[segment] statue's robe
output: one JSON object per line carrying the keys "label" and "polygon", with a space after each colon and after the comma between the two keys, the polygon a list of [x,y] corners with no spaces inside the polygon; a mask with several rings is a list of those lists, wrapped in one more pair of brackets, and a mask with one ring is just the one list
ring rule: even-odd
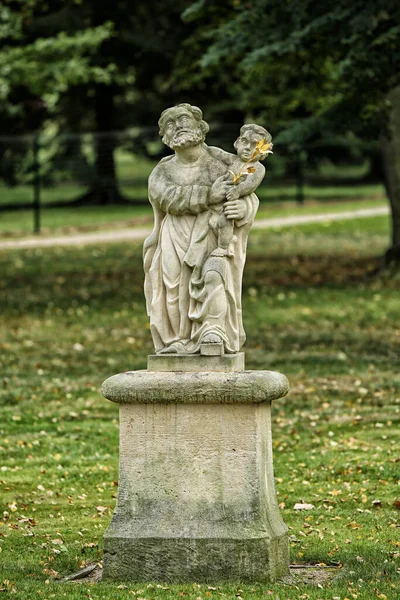
{"label": "statue's robe", "polygon": [[[212,157],[204,144],[199,158],[195,163],[187,165],[178,164],[175,155],[165,158],[156,166],[149,178],[149,197],[154,213],[154,230],[144,243],[145,294],[151,330],[156,353],[175,342],[180,342],[181,352],[192,353],[198,352],[203,339],[208,333],[217,333],[223,340],[226,352],[233,353],[238,352],[246,339],[242,322],[241,289],[248,234],[258,207],[258,199],[254,193],[243,198],[246,205],[246,213],[243,219],[234,223],[235,248],[234,257],[209,257],[218,244],[215,208],[208,206],[210,189],[216,179],[227,172],[226,165]],[[206,271],[215,271],[221,274],[221,283],[211,290],[204,283]],[[214,310],[219,298],[225,309],[218,315]]]}

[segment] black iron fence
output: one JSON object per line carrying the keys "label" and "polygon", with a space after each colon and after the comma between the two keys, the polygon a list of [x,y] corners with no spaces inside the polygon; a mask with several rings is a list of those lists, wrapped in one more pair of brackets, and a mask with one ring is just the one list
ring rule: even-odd
{"label": "black iron fence", "polygon": [[[171,152],[162,144],[156,127],[146,128],[141,127],[121,132],[64,134],[49,130],[36,135],[16,136],[0,136],[0,220],[10,213],[31,211],[34,232],[40,232],[43,210],[84,206],[98,206],[147,205],[147,179],[153,167],[161,157]],[[371,160],[361,156],[342,162],[338,168],[331,159],[317,160],[319,154],[303,148],[296,150],[278,142],[274,149],[274,155],[267,158],[266,163],[268,175],[259,189],[260,202],[291,200],[301,204],[307,198],[336,199],[355,196],[351,188],[378,182],[371,175]],[[207,139],[208,145],[216,145],[233,152],[233,143],[239,132],[238,125],[216,124],[211,127]],[[370,185],[369,195],[382,194],[382,189],[377,185]],[[347,156],[342,147],[341,156]]]}

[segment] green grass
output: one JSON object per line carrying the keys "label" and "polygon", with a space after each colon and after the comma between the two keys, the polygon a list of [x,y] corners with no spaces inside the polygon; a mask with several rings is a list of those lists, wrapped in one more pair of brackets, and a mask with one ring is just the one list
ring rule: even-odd
{"label": "green grass", "polygon": [[[120,190],[125,197],[133,202],[133,206],[47,208],[48,203],[71,201],[88,192],[88,187],[75,181],[65,181],[41,188],[41,232],[45,234],[80,229],[94,229],[121,226],[143,225],[146,221],[151,223],[151,209],[145,205],[134,206],[135,201],[147,201],[147,180],[155,162],[136,156],[120,149],[115,153],[117,174]],[[386,205],[383,186],[378,184],[346,186],[305,186],[305,205],[299,207],[293,200],[296,196],[296,186],[274,182],[273,177],[267,176],[259,189],[258,194],[261,202],[260,217],[284,216],[286,214],[312,214],[321,210],[349,210],[352,206],[367,207]],[[19,236],[33,233],[34,217],[33,209],[24,210],[0,212],[0,236]],[[27,184],[10,187],[0,183],[0,205],[9,204],[17,205],[33,201],[33,187]]]}
{"label": "green grass", "polygon": [[[147,179],[155,163],[147,159],[141,158],[120,150],[116,152],[116,173],[120,186],[121,192],[128,198],[132,200],[139,200],[147,197]],[[48,203],[72,201],[87,192],[89,185],[73,179],[71,180],[64,180],[50,184],[42,185],[40,196],[41,202],[44,206]],[[8,186],[3,183],[0,184],[0,204],[21,204],[33,201],[33,186],[31,182],[27,182],[12,186]],[[75,176],[79,176],[78,171]]]}
{"label": "green grass", "polygon": [[[340,184],[328,186],[318,186],[304,185],[304,195],[306,200],[332,200],[337,201],[343,199],[349,200],[363,197],[368,198],[381,198],[385,195],[383,186],[378,184],[345,186]],[[261,200],[293,200],[296,196],[296,192],[297,188],[293,185],[275,184],[266,178],[257,193]]]}
{"label": "green grass", "polygon": [[[115,228],[151,226],[153,218],[151,206],[109,206],[95,207],[45,208],[41,210],[41,234],[46,235],[52,234]],[[368,199],[359,197],[351,200],[333,202],[323,201],[306,201],[302,207],[291,201],[281,202],[266,201],[261,202],[256,219],[302,215],[317,214],[325,212],[337,212],[369,208],[387,207],[387,201],[383,199]],[[33,234],[34,216],[32,210],[0,212],[0,237],[18,237]]]}
{"label": "green grass", "polygon": [[303,205],[299,205],[293,201],[281,202],[261,202],[258,210],[256,219],[309,215],[325,213],[333,213],[364,209],[370,209],[383,207],[387,207],[388,203],[386,199],[369,199],[361,196],[351,200],[325,201],[313,201],[311,200],[305,201]]}
{"label": "green grass", "polygon": [[[375,184],[370,185],[348,186],[341,185],[333,186],[305,186],[304,193],[306,200],[330,200],[353,199],[363,197],[377,199],[384,197],[383,185]],[[40,196],[41,203],[44,207],[50,202],[67,202],[77,199],[87,191],[89,187],[72,182],[62,182],[49,186],[42,186]],[[147,179],[153,165],[148,168],[136,178],[134,173],[128,178],[119,180],[120,190],[125,197],[132,201],[144,201],[147,197]],[[296,196],[296,186],[274,183],[266,179],[259,189],[258,194],[261,201],[270,201],[277,200],[282,201],[293,200]],[[15,205],[33,202],[33,187],[25,184],[12,187],[0,184],[0,204],[11,204]]]}
{"label": "green grass", "polygon": [[[43,209],[40,216],[41,226],[41,234],[46,235],[53,233],[70,233],[79,231],[83,232],[91,230],[150,225],[152,221],[152,211],[150,206],[118,206],[84,207]],[[8,211],[0,214],[0,237],[17,237],[33,234],[34,218],[33,211],[22,210],[20,211]]]}
{"label": "green grass", "polygon": [[[132,584],[59,584],[56,579],[101,558],[102,537],[115,505],[118,473],[118,409],[99,394],[99,386],[107,376],[123,370],[145,368],[147,355],[152,349],[142,293],[141,248],[131,244],[0,252],[0,351],[2,420],[0,426],[0,585],[5,598],[118,600],[132,598],[205,600],[209,598],[278,599],[397,599],[399,582],[400,514],[393,503],[399,499],[399,452],[400,380],[398,361],[400,348],[399,303],[399,280],[367,277],[388,242],[388,221],[382,218],[252,233],[244,279],[244,305],[247,369],[279,369],[290,378],[291,394],[273,404],[274,465],[280,506],[291,537],[292,563],[323,563],[334,568],[337,577],[319,586],[303,582],[242,585],[197,584],[190,585]],[[301,499],[314,505],[311,511],[299,512],[292,509]]]}

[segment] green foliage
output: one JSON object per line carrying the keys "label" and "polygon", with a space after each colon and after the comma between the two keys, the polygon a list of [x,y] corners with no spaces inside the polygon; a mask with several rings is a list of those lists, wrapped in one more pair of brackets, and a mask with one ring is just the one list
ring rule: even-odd
{"label": "green foliage", "polygon": [[[74,33],[60,32],[53,36],[32,38],[29,29],[24,23],[26,6],[20,1],[20,11],[12,10],[8,7],[3,7],[0,12],[0,37],[3,41],[0,56],[0,98],[3,104],[10,100],[10,96],[15,88],[24,87],[33,95],[41,97],[49,106],[53,106],[59,99],[60,94],[66,91],[69,86],[90,82],[110,82],[115,67],[111,64],[104,68],[90,64],[90,58],[102,42],[112,34],[112,26],[110,22]],[[32,12],[35,7],[39,3],[31,3]]]}
{"label": "green foliage", "polygon": [[[195,60],[192,68],[188,58],[185,64],[194,81],[208,82],[221,73],[229,76],[228,93],[249,119],[262,121],[273,132],[276,151],[288,154],[288,166],[302,179],[301,163],[316,163],[325,155],[340,161],[341,147],[323,144],[325,139],[334,137],[349,141],[359,135],[363,141],[362,155],[370,158],[374,175],[382,181],[398,181],[395,163],[385,160],[385,174],[378,156],[377,142],[388,127],[388,117],[392,108],[387,95],[400,83],[400,72],[397,66],[400,56],[400,6],[396,0],[338,0],[332,4],[311,0],[289,0],[285,2],[270,0],[255,0],[251,2],[195,3],[185,16],[198,22],[198,32],[192,38],[193,55],[200,49],[203,58]],[[391,191],[391,202],[393,217],[393,244],[398,245],[398,200]],[[393,157],[397,152],[392,148],[388,154]]]}
{"label": "green foliage", "polygon": [[[121,0],[114,1],[111,11],[108,4],[92,0],[85,1],[59,0],[53,2],[16,0],[0,11],[0,42],[3,51],[0,55],[0,116],[3,122],[3,134],[26,133],[47,127],[50,119],[54,129],[77,133],[83,131],[111,132],[139,124],[156,124],[159,115],[166,105],[175,102],[174,93],[166,82],[185,27],[180,19],[180,14],[189,3],[184,0],[166,0],[155,10],[151,3],[143,0],[132,3]],[[96,144],[96,153],[88,201],[92,203],[117,202],[122,199],[116,179],[112,138],[100,138]],[[61,163],[65,170],[70,169],[75,155],[83,165],[85,159],[80,140],[71,140],[70,144],[60,147],[50,164],[58,170]],[[24,160],[22,148],[0,148],[0,156],[6,154],[7,168],[2,169],[1,175],[8,183],[15,184],[17,179],[16,164]],[[150,152],[145,132],[132,141],[132,149],[145,155]],[[98,182],[106,178],[108,189],[104,190]]]}
{"label": "green foliage", "polygon": [[[250,4],[235,2],[233,11],[226,13],[224,21],[210,32],[208,27],[208,38],[212,40],[200,63],[206,68],[228,69],[234,78],[238,77],[242,84],[239,100],[248,111],[282,122],[291,119],[311,118],[309,129],[312,136],[316,120],[320,126],[324,119],[336,117],[336,124],[343,130],[360,116],[370,125],[383,109],[386,93],[399,82],[399,71],[394,67],[400,53],[400,9],[396,1],[356,0],[350,3],[346,0],[339,0],[329,5],[308,0],[291,0],[279,3],[269,0],[256,0]],[[203,27],[212,9],[207,3],[200,6],[196,3],[199,27]]]}
{"label": "green foliage", "polygon": [[22,36],[22,21],[21,16],[17,13],[12,11],[9,6],[4,5],[0,7],[0,40],[6,39],[8,38],[14,40],[20,39]]}
{"label": "green foliage", "polygon": [[[93,57],[100,47],[112,34],[112,24],[108,21],[93,27],[82,22],[77,30],[69,29],[68,7],[78,7],[75,3],[61,2],[64,6],[59,22],[58,30],[53,27],[37,27],[37,20],[48,19],[52,6],[40,0],[23,1],[16,0],[0,8],[0,118],[2,122],[2,134],[25,134],[38,130],[49,117],[54,117],[59,109],[64,95],[69,89],[81,85],[109,84],[113,80],[116,70],[115,64],[98,65],[93,62]],[[0,147],[0,175],[10,184],[14,184],[31,169],[31,153],[25,139],[18,144],[10,144],[11,139],[3,138]]]}
{"label": "green foliage", "polygon": [[10,93],[13,86],[26,85],[33,94],[41,95],[44,99],[51,97],[54,103],[54,96],[66,91],[69,86],[82,84],[91,81],[102,83],[110,83],[115,66],[111,64],[105,69],[90,65],[90,56],[104,40],[111,35],[111,23],[101,26],[72,35],[62,32],[51,38],[39,38],[30,44],[23,47],[12,47],[4,48],[0,56],[0,91],[2,101],[6,100]]}

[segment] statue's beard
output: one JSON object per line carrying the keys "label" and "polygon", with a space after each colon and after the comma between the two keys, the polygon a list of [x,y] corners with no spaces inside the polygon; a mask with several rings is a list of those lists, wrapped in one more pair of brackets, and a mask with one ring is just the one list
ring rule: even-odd
{"label": "statue's beard", "polygon": [[195,146],[203,142],[205,138],[203,133],[200,128],[192,130],[185,130],[176,133],[172,139],[167,144],[172,150],[183,149],[190,147]]}

